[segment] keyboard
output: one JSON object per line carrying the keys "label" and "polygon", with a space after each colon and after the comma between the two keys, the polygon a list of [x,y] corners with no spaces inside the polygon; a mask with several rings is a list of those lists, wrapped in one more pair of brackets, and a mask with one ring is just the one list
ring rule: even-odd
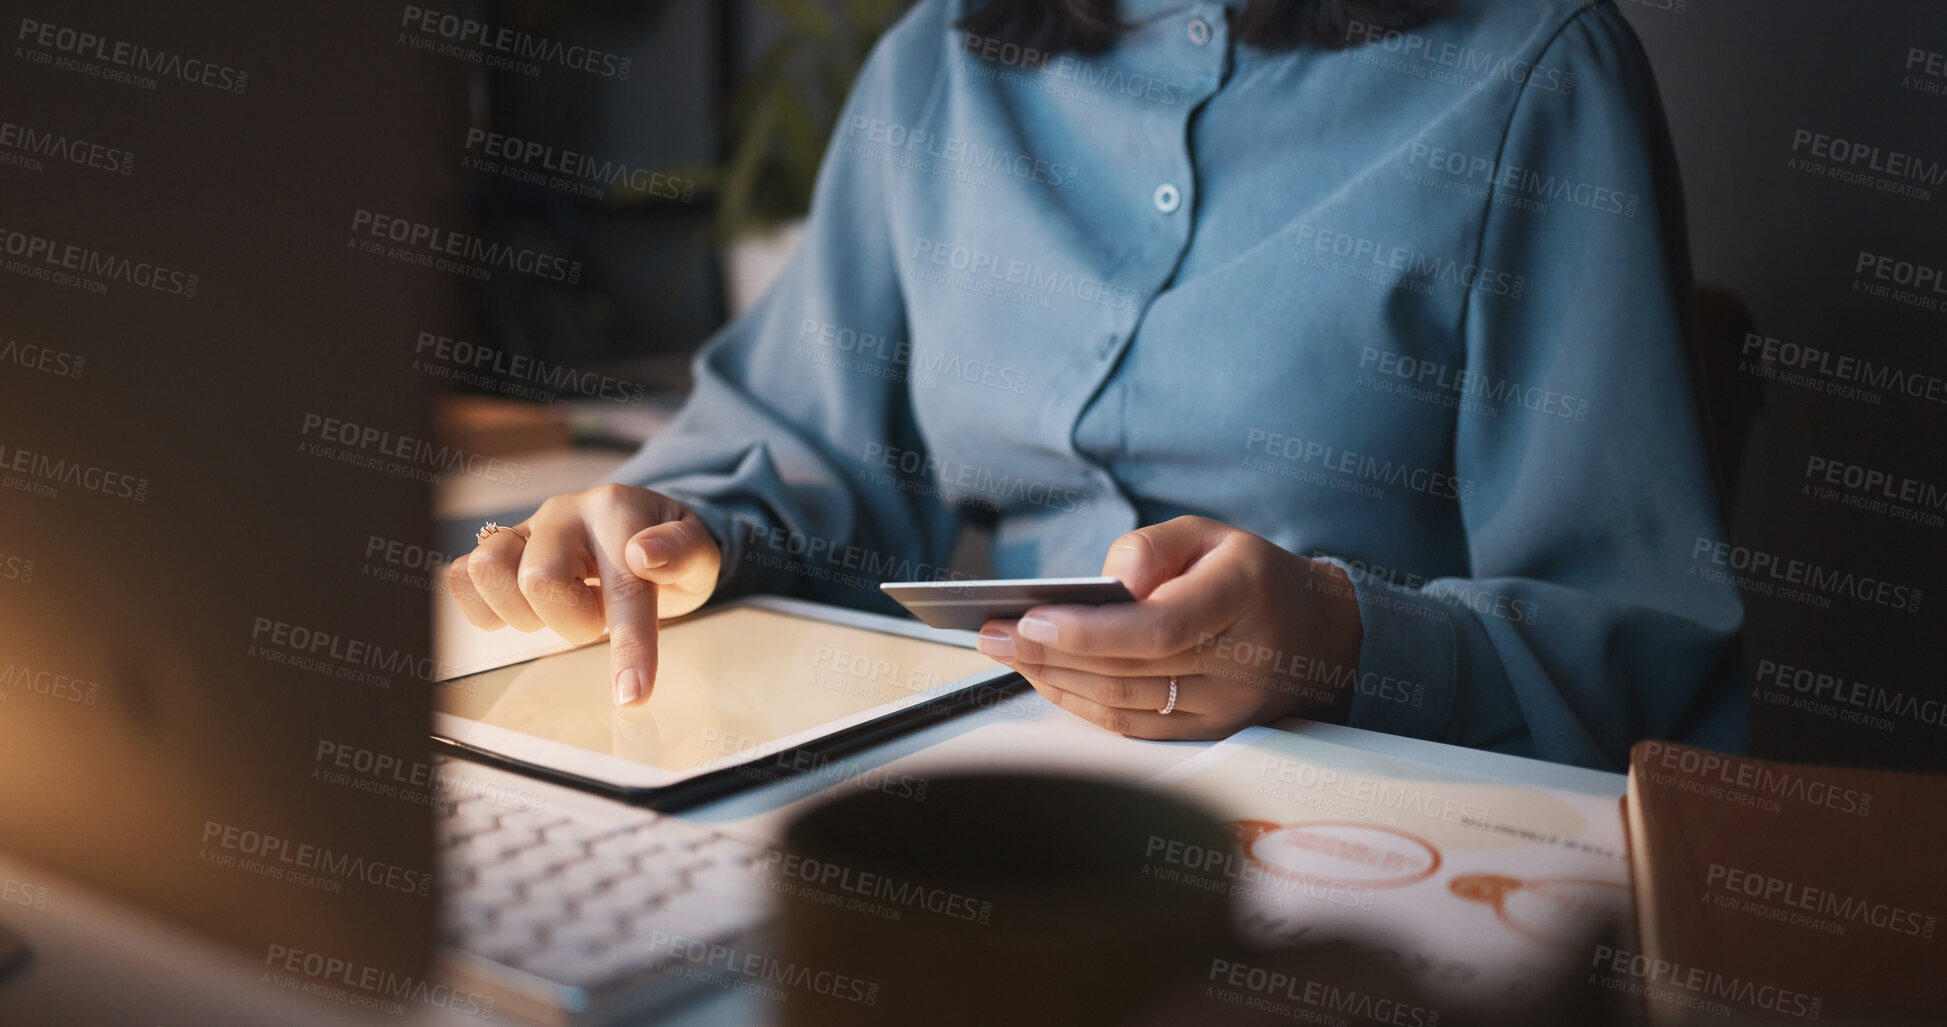
{"label": "keyboard", "polygon": [[[443,885],[442,943],[479,959],[590,995],[621,990],[649,975],[670,989],[698,975],[683,972],[673,938],[718,942],[752,935],[766,918],[765,846],[669,816],[632,810],[626,822],[607,821],[572,810],[529,812],[467,797],[437,816],[437,837]],[[570,1005],[586,1008],[599,1003],[578,996]]]}

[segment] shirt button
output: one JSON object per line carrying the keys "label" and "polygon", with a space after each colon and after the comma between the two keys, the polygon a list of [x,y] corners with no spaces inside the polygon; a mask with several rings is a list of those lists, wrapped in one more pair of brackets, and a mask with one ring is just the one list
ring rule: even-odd
{"label": "shirt button", "polygon": [[1153,202],[1157,210],[1165,214],[1173,213],[1179,208],[1181,201],[1180,191],[1172,184],[1166,183],[1159,186],[1154,193]]}
{"label": "shirt button", "polygon": [[1187,26],[1189,40],[1196,46],[1205,46],[1211,38],[1211,25],[1202,19],[1192,19]]}

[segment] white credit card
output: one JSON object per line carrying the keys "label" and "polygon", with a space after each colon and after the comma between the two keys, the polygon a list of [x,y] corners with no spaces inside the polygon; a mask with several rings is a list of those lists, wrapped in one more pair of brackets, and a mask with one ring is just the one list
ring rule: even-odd
{"label": "white credit card", "polygon": [[978,630],[985,621],[1015,619],[1034,607],[1048,605],[1098,605],[1134,601],[1134,596],[1114,577],[889,582],[881,584],[880,589],[929,626],[949,629]]}

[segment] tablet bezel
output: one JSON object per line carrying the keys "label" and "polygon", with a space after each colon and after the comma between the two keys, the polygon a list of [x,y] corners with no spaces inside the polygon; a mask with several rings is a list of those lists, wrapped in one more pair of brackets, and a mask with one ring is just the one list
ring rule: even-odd
{"label": "tablet bezel", "polygon": [[[659,809],[680,808],[807,770],[807,754],[814,766],[977,704],[985,696],[1008,696],[1024,688],[1027,682],[1007,667],[997,665],[990,671],[973,674],[786,736],[760,747],[676,772],[483,723],[434,708],[432,740],[444,750],[496,766]],[[969,649],[974,648],[974,632],[933,628],[914,621],[779,596],[750,596],[711,606],[664,623],[672,625],[745,607]],[[562,655],[554,652],[444,679],[437,686]],[[589,645],[606,645],[606,637]]]}

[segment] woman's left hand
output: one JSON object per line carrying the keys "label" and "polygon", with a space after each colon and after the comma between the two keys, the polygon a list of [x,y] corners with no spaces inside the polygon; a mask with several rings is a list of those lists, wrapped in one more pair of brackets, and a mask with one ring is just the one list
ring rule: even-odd
{"label": "woman's left hand", "polygon": [[[1116,733],[1152,739],[1215,739],[1280,717],[1332,707],[1355,679],[1363,630],[1352,584],[1337,567],[1290,553],[1259,536],[1204,517],[1182,517],[1125,534],[1110,547],[1101,574],[1120,578],[1138,601],[1104,606],[1042,606],[1029,611],[1017,621],[989,621],[980,631],[979,650],[1021,673],[1048,701]],[[1172,713],[1162,713],[1175,677],[1178,696]]]}

